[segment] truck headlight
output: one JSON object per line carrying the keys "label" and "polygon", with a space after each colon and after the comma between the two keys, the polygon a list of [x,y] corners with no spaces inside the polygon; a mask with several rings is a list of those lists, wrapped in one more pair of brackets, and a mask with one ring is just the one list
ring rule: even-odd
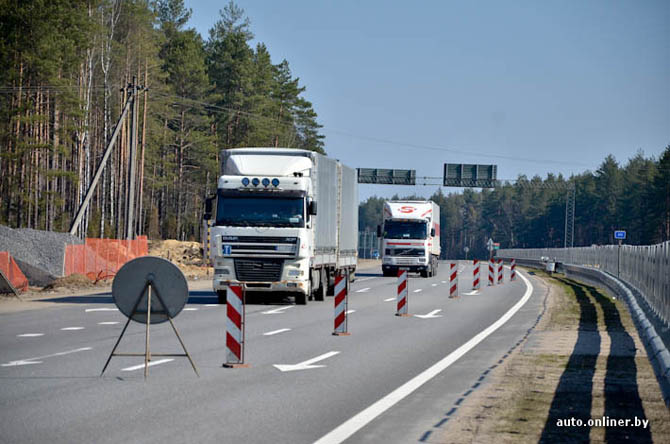
{"label": "truck headlight", "polygon": [[290,253],[294,253],[295,251],[296,245],[294,244],[284,244],[280,245],[276,245],[276,251],[279,252]]}
{"label": "truck headlight", "polygon": [[426,263],[427,261],[428,260],[424,257],[420,258],[419,259],[419,263]]}

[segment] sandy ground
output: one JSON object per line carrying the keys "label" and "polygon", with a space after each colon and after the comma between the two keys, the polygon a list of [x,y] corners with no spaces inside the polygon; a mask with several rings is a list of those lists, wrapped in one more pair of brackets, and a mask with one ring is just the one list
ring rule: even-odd
{"label": "sandy ground", "polygon": [[[670,416],[663,401],[657,381],[624,302],[616,300],[586,285],[573,294],[574,287],[548,278],[543,280],[548,287],[545,312],[535,327],[515,350],[484,377],[484,386],[450,410],[439,432],[432,433],[427,442],[440,443],[596,442],[670,442]],[[603,419],[603,415],[612,419],[630,419],[646,417],[650,422],[650,430],[639,427],[557,427],[558,419],[581,418]]]}

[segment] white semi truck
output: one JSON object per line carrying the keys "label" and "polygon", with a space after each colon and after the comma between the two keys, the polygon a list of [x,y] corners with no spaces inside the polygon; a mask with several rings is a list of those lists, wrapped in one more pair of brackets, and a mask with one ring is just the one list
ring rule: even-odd
{"label": "white semi truck", "polygon": [[210,257],[214,267],[213,287],[221,303],[226,303],[226,290],[230,284],[242,284],[247,291],[266,292],[284,292],[295,297],[296,304],[305,304],[308,299],[322,300],[333,293],[335,273],[348,271],[352,279],[357,263],[358,223],[358,192],[357,171],[342,164],[338,161],[311,151],[285,148],[241,148],[221,151],[221,175],[218,180],[215,212],[209,200],[204,218],[214,217],[211,232],[212,245]]}
{"label": "white semi truck", "polygon": [[396,276],[399,268],[420,273],[422,277],[434,276],[436,272],[440,255],[440,217],[439,206],[431,201],[389,201],[384,203],[383,214],[383,226],[378,226],[378,237],[382,238],[382,270],[384,276]]}

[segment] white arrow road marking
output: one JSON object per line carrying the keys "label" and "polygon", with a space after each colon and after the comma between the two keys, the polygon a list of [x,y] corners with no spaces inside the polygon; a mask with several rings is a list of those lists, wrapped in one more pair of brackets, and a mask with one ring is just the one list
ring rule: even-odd
{"label": "white arrow road marking", "polygon": [[116,308],[89,308],[91,309],[86,309],[85,312],[97,312],[114,311],[118,311],[118,309]]}
{"label": "white arrow road marking", "polygon": [[59,356],[70,354],[82,351],[87,351],[93,349],[90,347],[85,347],[81,348],[64,352],[55,353],[55,354],[48,355],[32,358],[28,358],[20,360],[15,361],[11,361],[8,363],[2,365],[2,367],[19,366],[21,365],[36,364],[42,363],[43,362],[38,360]]}
{"label": "white arrow road marking", "polygon": [[59,329],[62,331],[71,331],[82,330],[85,328],[83,327],[78,326],[76,327],[67,327]]}
{"label": "white arrow road marking", "polygon": [[438,315],[436,314],[442,311],[441,309],[436,309],[425,315],[414,315],[414,316],[419,318],[426,319],[442,317],[442,315]]}
{"label": "white arrow road marking", "polygon": [[184,308],[184,311],[196,311],[199,309],[197,308]]}
{"label": "white arrow road marking", "polygon": [[284,328],[282,329],[281,329],[264,333],[265,336],[270,336],[278,334],[292,330],[289,328]]}
{"label": "white arrow road marking", "polygon": [[364,293],[369,291],[371,289],[369,288],[364,288],[362,289],[354,291],[357,293]]}
{"label": "white arrow road marking", "polygon": [[346,314],[350,314],[356,312],[356,310],[348,310],[347,309]]}
{"label": "white arrow road marking", "polygon": [[[155,361],[150,361],[148,365],[149,367],[169,362],[175,360],[170,358],[171,359],[163,359]],[[125,368],[122,369],[122,371],[132,371],[146,368],[144,363],[142,364]]]}
{"label": "white arrow road marking", "polygon": [[294,307],[295,306],[290,305],[289,306],[285,306],[270,310],[262,312],[262,314],[266,314],[270,315],[273,314],[283,314],[284,311],[290,309]]}
{"label": "white arrow road marking", "polygon": [[479,294],[479,291],[477,290],[472,291],[467,293],[464,293],[464,295],[475,295]]}
{"label": "white arrow road marking", "polygon": [[393,301],[397,299],[396,297],[394,297],[390,298],[384,299],[384,302],[388,302]]}
{"label": "white arrow road marking", "polygon": [[27,333],[25,334],[20,334],[16,336],[18,337],[39,337],[45,335],[42,333]]}
{"label": "white arrow road marking", "polygon": [[99,322],[98,325],[115,325],[120,323],[117,321],[107,321],[105,322]]}
{"label": "white arrow road marking", "polygon": [[274,365],[277,369],[283,372],[310,369],[326,367],[325,365],[311,365],[317,362],[321,361],[336,355],[340,353],[339,351],[332,351],[302,362],[294,365]]}
{"label": "white arrow road marking", "polygon": [[412,292],[416,293],[420,292],[423,290],[421,289],[417,289]]}
{"label": "white arrow road marking", "polygon": [[519,273],[519,275],[526,284],[526,291],[519,301],[495,322],[439,361],[385,396],[349,419],[316,441],[315,444],[337,444],[341,443],[399,402],[446,369],[475,347],[486,338],[507,322],[515,313],[521,309],[529,299],[533,291],[533,286],[526,277]]}

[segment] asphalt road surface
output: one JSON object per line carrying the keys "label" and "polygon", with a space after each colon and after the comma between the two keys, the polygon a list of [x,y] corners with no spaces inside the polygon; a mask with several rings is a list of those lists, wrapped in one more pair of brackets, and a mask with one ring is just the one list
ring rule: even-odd
{"label": "asphalt road surface", "polygon": [[[472,265],[460,264],[459,299],[448,298],[448,266],[443,261],[435,278],[409,277],[409,317],[395,317],[396,278],[382,277],[378,269],[361,272],[350,288],[348,324],[350,336],[333,336],[333,298],[296,307],[289,299],[247,304],[245,360],[249,368],[221,368],[225,358],[224,338],[225,306],[218,305],[207,281],[191,289],[189,303],[174,321],[201,374],[197,378],[187,359],[153,357],[146,382],[142,357],[114,357],[102,378],[98,376],[127,319],[116,309],[109,294],[58,299],[63,303],[41,309],[0,315],[0,442],[102,442],[211,442],[240,443],[381,442],[398,443],[417,442],[439,431],[439,425],[457,400],[487,381],[481,376],[524,336],[540,314],[545,289],[525,273],[519,279],[472,293]],[[168,323],[151,326],[151,350],[156,353],[181,353],[180,346]],[[144,325],[131,323],[118,352],[144,352]]]}

